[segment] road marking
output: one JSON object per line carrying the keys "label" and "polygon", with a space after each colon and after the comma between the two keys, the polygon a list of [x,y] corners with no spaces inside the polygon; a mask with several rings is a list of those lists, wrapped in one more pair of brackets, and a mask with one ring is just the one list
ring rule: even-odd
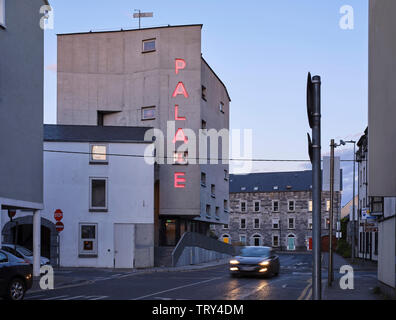
{"label": "road marking", "polygon": [[301,294],[298,298],[297,300],[302,300],[305,295],[309,289],[312,285],[312,280],[311,278],[307,280],[308,284],[304,289]]}
{"label": "road marking", "polygon": [[63,296],[59,296],[43,299],[44,300],[54,300],[62,298],[68,297],[68,295],[61,295]]}
{"label": "road marking", "polygon": [[100,296],[98,297],[93,298],[88,300],[92,300],[90,301],[94,300],[101,300],[106,298],[109,296]]}
{"label": "road marking", "polygon": [[76,300],[77,298],[86,297],[82,295],[78,296],[76,296],[65,298],[59,299],[62,300]]}
{"label": "road marking", "polygon": [[137,298],[129,299],[132,300],[139,300],[156,295],[173,291],[184,288],[209,282],[223,278],[225,277],[216,277],[218,278],[214,278],[207,280],[198,282],[174,288],[158,292],[143,296]]}
{"label": "road marking", "polygon": [[37,295],[29,296],[26,297],[27,300],[32,299],[34,299],[45,296],[42,294],[41,295]]}

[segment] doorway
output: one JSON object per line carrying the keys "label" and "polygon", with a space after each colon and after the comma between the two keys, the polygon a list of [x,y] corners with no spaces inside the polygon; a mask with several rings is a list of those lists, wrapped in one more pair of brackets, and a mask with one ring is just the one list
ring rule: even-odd
{"label": "doorway", "polygon": [[289,235],[287,239],[287,250],[292,251],[296,250],[295,249],[295,236],[293,235]]}
{"label": "doorway", "polygon": [[133,224],[114,224],[114,268],[134,268],[134,255],[135,243],[134,239],[135,229]]}

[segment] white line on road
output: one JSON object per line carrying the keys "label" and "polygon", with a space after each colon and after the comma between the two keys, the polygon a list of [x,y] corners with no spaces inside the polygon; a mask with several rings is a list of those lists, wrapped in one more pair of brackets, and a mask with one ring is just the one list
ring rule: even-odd
{"label": "white line on road", "polygon": [[225,277],[216,277],[218,278],[214,278],[207,280],[190,284],[182,286],[177,287],[159,292],[154,293],[136,298],[130,299],[131,300],[139,300],[156,295],[158,295],[164,293],[173,291],[184,288],[192,286],[209,282],[223,278]]}
{"label": "white line on road", "polygon": [[62,296],[53,297],[45,299],[42,300],[54,300],[62,298],[68,297],[68,295],[60,295]]}
{"label": "white line on road", "polygon": [[77,298],[86,297],[82,295],[78,296],[76,296],[65,298],[59,299],[62,300],[76,300]]}
{"label": "white line on road", "polygon": [[109,296],[100,296],[98,297],[96,297],[88,300],[101,300],[106,298]]}

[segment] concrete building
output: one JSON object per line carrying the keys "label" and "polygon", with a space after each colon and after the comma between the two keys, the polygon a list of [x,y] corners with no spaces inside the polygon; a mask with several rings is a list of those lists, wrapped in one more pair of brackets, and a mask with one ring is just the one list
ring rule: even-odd
{"label": "concrete building", "polygon": [[[72,267],[139,268],[154,266],[154,166],[146,162],[143,156],[145,148],[153,141],[144,141],[144,134],[150,128],[44,125],[44,200],[45,208],[42,212],[42,255],[49,257],[53,266]],[[23,227],[29,213],[18,213],[14,220],[18,223],[20,244],[28,247],[29,233]],[[7,222],[3,229],[4,238],[11,242],[15,234],[12,223]],[[56,210],[64,212],[61,222],[64,226],[64,230],[58,233],[54,214]]]}
{"label": "concrete building", "polygon": [[[43,156],[42,152],[43,144],[43,80],[44,36],[39,24],[41,18],[40,7],[49,3],[43,0],[0,0],[0,142],[0,222],[9,220],[6,212],[14,212],[20,210],[33,210],[34,216],[30,215],[30,228],[32,232],[34,223],[34,253],[35,257],[34,272],[35,277],[39,275],[40,240],[40,211],[43,207]],[[3,238],[0,235],[0,246]]]}
{"label": "concrete building", "polygon": [[[197,157],[200,143],[194,144],[194,135],[198,137],[200,129],[214,129],[218,131],[229,128],[230,100],[226,87],[202,57],[201,52],[201,33],[202,25],[187,25],[106,32],[93,32],[58,35],[58,113],[57,118],[58,124],[66,125],[133,126],[150,126],[159,130],[163,133],[156,136],[156,142],[165,142],[164,153],[167,160],[165,164],[159,163],[163,159],[160,146],[156,150],[159,162],[155,184],[155,231],[155,243],[157,247],[167,246],[174,247],[185,231],[192,231],[207,235],[210,223],[228,223],[228,163],[208,164],[204,162],[193,163]],[[168,141],[171,146],[189,145],[184,151],[178,152],[167,146]],[[222,150],[223,145],[228,158],[228,144],[219,138],[218,150]],[[222,158],[222,153],[211,156],[211,158]],[[207,139],[210,135],[204,133],[199,136]],[[214,140],[209,144],[216,149]]]}
{"label": "concrete building", "polygon": [[378,220],[378,235],[379,239],[378,258],[378,277],[379,283],[383,290],[391,295],[396,296],[396,168],[395,162],[396,152],[396,127],[393,122],[396,117],[396,90],[396,80],[394,76],[396,72],[396,44],[393,37],[396,32],[396,22],[394,18],[396,10],[396,2],[392,0],[370,0],[369,5],[369,66],[368,95],[368,143],[369,147],[368,160],[368,177],[369,185],[368,196],[376,200],[383,198],[384,215]]}
{"label": "concrete building", "polygon": [[[237,245],[247,245],[256,246],[263,245],[289,251],[306,251],[312,249],[312,171],[300,171],[297,172],[254,173],[243,175],[230,175],[230,223],[222,226],[212,226],[216,234],[223,241]],[[322,191],[322,246],[326,249],[328,244],[329,234],[329,224],[330,192]],[[341,192],[336,192],[334,199],[334,224],[341,210]]]}

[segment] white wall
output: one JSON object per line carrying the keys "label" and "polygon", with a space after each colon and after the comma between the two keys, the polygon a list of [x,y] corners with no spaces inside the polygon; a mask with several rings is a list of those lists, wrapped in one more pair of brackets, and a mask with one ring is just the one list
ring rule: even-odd
{"label": "white wall", "polygon": [[[63,222],[66,228],[60,234],[60,266],[87,267],[114,267],[114,236],[113,231],[115,223],[154,224],[153,206],[154,194],[154,167],[145,163],[144,158],[113,156],[109,156],[108,165],[89,165],[89,154],[76,154],[54,153],[44,152],[44,200],[45,208],[42,213],[43,217],[55,222],[53,214],[56,209],[61,209],[64,215]],[[89,212],[89,177],[108,177],[108,212]],[[98,223],[98,258],[79,258],[79,223]],[[143,154],[147,144],[111,143],[108,147],[108,154]],[[44,146],[46,150],[62,150],[78,152],[89,152],[89,143],[45,142]]]}

